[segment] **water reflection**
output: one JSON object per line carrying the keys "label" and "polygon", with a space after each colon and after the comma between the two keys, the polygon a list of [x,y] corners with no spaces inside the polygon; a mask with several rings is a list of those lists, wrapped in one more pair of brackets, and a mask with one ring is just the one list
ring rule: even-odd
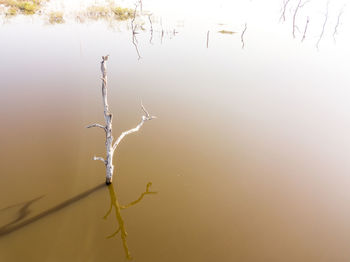
{"label": "water reflection", "polygon": [[[137,12],[138,4],[135,4],[134,14],[133,15],[133,19],[131,21],[132,38],[132,43],[135,47],[138,56],[138,60],[142,59],[141,58],[138,47],[138,41],[135,35],[139,33],[136,30],[138,25],[136,24],[135,23],[136,16]],[[142,10],[142,5],[141,7],[141,12]]]}
{"label": "water reflection", "polygon": [[120,205],[118,199],[116,191],[115,191],[113,183],[109,185],[108,186],[110,197],[110,207],[106,214],[103,218],[105,219],[109,216],[112,211],[112,210],[114,206],[115,211],[116,219],[118,223],[118,227],[116,231],[112,234],[106,237],[108,238],[112,238],[118,234],[120,231],[120,235],[125,253],[126,258],[130,260],[132,259],[128,246],[127,241],[127,234],[125,224],[123,219],[121,215],[121,210],[126,209],[132,206],[137,204],[143,199],[145,195],[154,194],[158,193],[150,190],[150,188],[152,184],[150,181],[146,186],[146,191],[142,193],[141,193],[140,197],[134,201],[133,201],[126,205]]}
{"label": "water reflection", "polygon": [[246,32],[247,28],[247,23],[245,23],[245,26],[243,30],[241,35],[242,49],[244,49],[245,45],[244,36]]}

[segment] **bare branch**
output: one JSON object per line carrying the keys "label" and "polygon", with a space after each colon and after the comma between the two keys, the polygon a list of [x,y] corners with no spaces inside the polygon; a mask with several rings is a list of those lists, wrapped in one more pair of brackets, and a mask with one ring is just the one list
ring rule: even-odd
{"label": "bare branch", "polygon": [[316,48],[319,49],[319,45],[323,37],[325,29],[328,19],[329,4],[329,0],[327,3],[327,6],[325,15],[325,19],[323,24],[321,33],[318,40],[316,44]]}
{"label": "bare branch", "polygon": [[243,50],[245,46],[244,37],[245,33],[247,29],[247,23],[245,23],[245,27],[241,35],[242,48]]}
{"label": "bare branch", "polygon": [[103,162],[105,165],[106,163],[106,162],[104,158],[100,157],[98,157],[94,156],[93,159],[94,160],[99,160]]}
{"label": "bare branch", "polygon": [[141,103],[141,108],[145,114],[146,117],[149,118],[150,118],[150,114],[149,113],[145,108],[143,105],[142,100]]}
{"label": "bare branch", "polygon": [[145,114],[145,115],[142,116],[141,121],[136,127],[129,130],[123,132],[118,138],[115,142],[113,146],[113,151],[115,151],[115,150],[124,137],[128,135],[133,133],[138,132],[145,122],[153,119],[157,117],[154,116],[151,116],[141,103],[141,107]]}
{"label": "bare branch", "polygon": [[85,128],[88,128],[97,127],[101,128],[105,130],[105,126],[95,123],[95,124],[90,125]]}

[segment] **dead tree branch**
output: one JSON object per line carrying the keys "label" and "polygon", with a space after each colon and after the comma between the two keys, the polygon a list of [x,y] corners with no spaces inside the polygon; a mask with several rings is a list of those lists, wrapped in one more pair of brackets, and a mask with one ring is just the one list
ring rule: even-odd
{"label": "dead tree branch", "polygon": [[102,157],[98,157],[94,156],[93,159],[93,160],[97,160],[102,161],[106,166],[106,160],[103,158]]}
{"label": "dead tree branch", "polygon": [[85,128],[88,128],[97,127],[101,128],[105,130],[105,126],[98,124],[95,123],[95,124],[90,125]]}
{"label": "dead tree branch", "polygon": [[145,115],[142,116],[141,121],[136,127],[129,130],[123,132],[118,138],[115,142],[113,146],[113,150],[116,150],[117,147],[125,136],[126,136],[133,133],[138,132],[145,122],[153,119],[157,117],[153,116],[150,116],[150,115],[146,110],[142,104],[142,101],[141,103],[141,107],[145,114]]}
{"label": "dead tree branch", "polygon": [[98,127],[104,129],[106,136],[106,158],[98,157],[94,156],[93,160],[97,160],[101,161],[105,164],[106,168],[106,183],[107,185],[112,183],[113,171],[114,171],[113,158],[115,150],[123,138],[127,135],[138,131],[144,123],[149,120],[156,118],[150,115],[144,107],[141,101],[141,107],[144,112],[141,121],[138,126],[122,133],[117,140],[113,143],[114,139],[112,133],[112,115],[109,111],[109,108],[107,98],[107,68],[106,64],[109,56],[102,56],[101,68],[102,76],[101,81],[102,79],[102,94],[104,110],[105,126],[98,124],[94,124],[87,126],[89,128],[94,127]]}

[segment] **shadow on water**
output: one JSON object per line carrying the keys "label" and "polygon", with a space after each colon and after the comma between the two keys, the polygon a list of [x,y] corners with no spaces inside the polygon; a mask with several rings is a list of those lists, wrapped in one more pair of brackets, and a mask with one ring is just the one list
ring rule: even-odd
{"label": "shadow on water", "polygon": [[121,205],[119,204],[117,194],[112,183],[108,186],[110,197],[110,207],[106,214],[103,218],[105,219],[109,216],[113,209],[114,206],[114,208],[117,222],[118,222],[118,227],[116,231],[112,234],[108,236],[107,237],[107,238],[111,238],[115,236],[120,232],[120,235],[125,253],[127,259],[131,260],[132,259],[127,243],[127,234],[125,224],[123,219],[121,215],[121,210],[126,209],[132,206],[137,204],[143,199],[145,195],[151,194],[155,194],[158,192],[154,192],[149,190],[152,184],[150,181],[146,186],[146,191],[142,193],[141,194],[139,198],[134,201],[133,201],[126,205]]}
{"label": "shadow on water", "polygon": [[[28,201],[13,205],[0,209],[0,212],[5,212],[16,207],[20,207],[15,218],[10,222],[0,227],[0,237],[2,237],[33,223],[43,218],[56,212],[61,210],[101,189],[106,187],[105,183],[102,183],[59,204],[41,213],[30,218],[27,218],[31,212],[30,207],[32,204],[44,197],[44,195],[35,198]],[[121,210],[126,209],[135,205],[142,201],[145,195],[157,194],[158,192],[150,191],[150,187],[153,185],[150,181],[146,186],[146,190],[140,194],[140,196],[135,200],[125,205],[121,205],[118,200],[117,194],[112,183],[108,187],[110,198],[110,207],[106,214],[103,218],[106,219],[111,213],[114,207],[117,223],[118,221],[118,227],[116,231],[112,234],[105,238],[114,238],[120,231],[120,236],[122,241],[125,253],[127,259],[132,259],[127,243],[127,234],[125,224],[123,219],[121,215]]]}
{"label": "shadow on water", "polygon": [[105,183],[103,183],[90,189],[53,207],[33,217],[24,220],[30,213],[29,207],[36,201],[40,199],[45,196],[41,196],[25,202],[7,207],[0,210],[0,211],[4,211],[14,207],[23,205],[18,212],[17,217],[10,222],[5,225],[0,227],[0,238],[15,231],[21,228],[39,220],[60,210],[88,196],[102,188],[105,187]]}

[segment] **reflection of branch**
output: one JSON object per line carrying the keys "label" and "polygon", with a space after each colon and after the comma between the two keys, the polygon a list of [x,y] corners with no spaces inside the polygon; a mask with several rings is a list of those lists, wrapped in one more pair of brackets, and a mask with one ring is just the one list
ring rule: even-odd
{"label": "reflection of branch", "polygon": [[319,49],[319,44],[323,37],[325,29],[326,23],[327,25],[328,17],[329,2],[328,0],[327,5],[325,16],[325,19],[323,24],[321,33],[318,40],[316,44],[316,48]]}
{"label": "reflection of branch", "polygon": [[339,12],[337,19],[337,22],[335,26],[333,36],[334,42],[336,42],[335,36],[338,34],[338,28],[340,24],[340,20],[342,15],[344,11],[345,6],[343,6]]}
{"label": "reflection of branch", "polygon": [[135,35],[133,35],[133,38],[132,43],[135,47],[138,57],[138,61],[139,60],[143,57],[141,57],[138,49],[137,40]]}
{"label": "reflection of branch", "polygon": [[134,13],[133,16],[133,20],[132,18],[131,23],[132,31],[133,35],[135,35],[136,25],[134,25],[135,20],[136,16],[137,10],[138,5],[136,3],[135,5]]}
{"label": "reflection of branch", "polygon": [[162,45],[164,34],[164,29],[163,28],[162,17],[160,22],[161,28],[161,43]]}
{"label": "reflection of branch", "polygon": [[146,187],[146,191],[143,193],[141,195],[138,199],[125,206],[121,206],[118,201],[117,195],[114,189],[113,183],[108,186],[111,201],[109,210],[108,211],[104,217],[106,219],[111,212],[114,206],[116,218],[118,222],[119,227],[118,228],[115,232],[108,236],[107,237],[107,238],[111,238],[115,236],[120,232],[120,237],[121,237],[125,253],[127,259],[132,259],[127,243],[127,234],[125,226],[124,221],[121,215],[121,209],[124,209],[136,204],[140,202],[146,194],[154,194],[157,192],[153,192],[149,191],[149,189],[152,184],[153,183],[149,182]]}
{"label": "reflection of branch", "polygon": [[141,13],[143,11],[143,7],[142,0],[139,0],[140,8]]}
{"label": "reflection of branch", "polygon": [[299,9],[303,7],[305,4],[309,2],[310,1],[304,1],[306,2],[302,3],[301,4],[302,0],[299,0],[298,4],[295,10],[293,17],[293,36],[295,39],[295,29],[297,28],[296,23],[296,17]]}
{"label": "reflection of branch", "polygon": [[284,22],[285,20],[285,14],[287,6],[290,0],[284,0],[282,12],[280,19],[281,22],[282,18]]}
{"label": "reflection of branch", "polygon": [[149,189],[152,185],[152,184],[150,181],[146,186],[146,191],[142,193],[138,199],[124,206],[121,206],[121,209],[125,209],[130,207],[138,203],[142,200],[145,195],[150,194],[157,194],[157,192],[151,191],[149,191]]}
{"label": "reflection of branch", "polygon": [[[115,192],[114,187],[112,182],[108,187],[111,201],[111,207],[114,205],[116,217],[119,225],[119,226],[118,230],[111,235],[106,238],[112,238],[110,237],[114,236],[120,231],[124,249],[126,256],[127,259],[132,259],[127,243],[126,236],[127,238],[127,234],[123,218],[121,216],[120,209],[121,211],[120,206],[117,198],[117,194]],[[105,216],[106,219],[109,214],[110,214],[111,210],[111,208],[110,209]]]}
{"label": "reflection of branch", "polygon": [[137,10],[138,5],[136,3],[135,6],[134,12],[133,16],[133,19],[131,20],[132,34],[132,43],[135,47],[138,57],[138,60],[142,59],[141,58],[138,48],[137,44],[137,40],[136,36],[137,32],[136,31],[137,26],[138,25],[134,24],[136,16]]}
{"label": "reflection of branch", "polygon": [[150,30],[151,34],[149,42],[151,43],[149,44],[152,44],[153,34],[153,26],[151,18],[152,14],[149,14],[148,17],[150,23],[151,29]]}
{"label": "reflection of branch", "polygon": [[209,45],[209,36],[210,32],[208,29],[207,36],[206,46],[208,49]]}
{"label": "reflection of branch", "polygon": [[245,23],[245,27],[241,35],[242,49],[244,49],[245,45],[244,39],[244,35],[247,29],[247,23]]}
{"label": "reflection of branch", "polygon": [[121,228],[119,227],[114,233],[106,237],[109,238],[107,239],[112,238],[120,232]]}
{"label": "reflection of branch", "polygon": [[307,19],[304,31],[303,36],[301,41],[302,43],[305,39],[308,27],[309,21],[309,17],[307,17]]}
{"label": "reflection of branch", "polygon": [[[54,213],[78,201],[79,200],[84,198],[89,195],[105,186],[105,184],[103,183],[74,197],[67,200],[41,213],[33,217],[27,219],[20,223],[15,223],[15,221],[1,227],[0,228],[0,237],[11,233],[44,217]],[[22,207],[21,219],[23,219],[23,208],[25,213],[28,215],[28,213],[26,213],[26,208]],[[31,204],[32,203],[42,197],[38,197],[38,198],[31,200]],[[20,221],[17,217],[16,222]],[[27,208],[29,207],[28,205]]]}

